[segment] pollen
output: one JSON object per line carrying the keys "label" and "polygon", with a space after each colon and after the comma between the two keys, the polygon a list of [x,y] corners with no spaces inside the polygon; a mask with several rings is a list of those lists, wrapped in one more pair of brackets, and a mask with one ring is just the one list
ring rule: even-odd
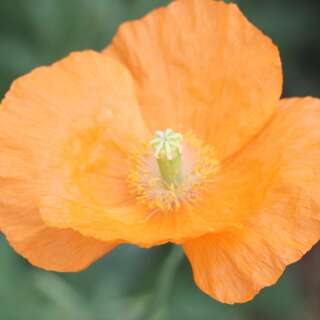
{"label": "pollen", "polygon": [[212,146],[205,145],[190,132],[183,135],[170,129],[162,131],[157,131],[151,141],[145,143],[137,150],[131,154],[130,161],[130,169],[128,179],[129,188],[137,201],[152,210],[168,212],[179,209],[182,205],[193,206],[202,199],[203,195],[214,180],[215,175],[219,169],[219,162],[216,156],[216,152]]}

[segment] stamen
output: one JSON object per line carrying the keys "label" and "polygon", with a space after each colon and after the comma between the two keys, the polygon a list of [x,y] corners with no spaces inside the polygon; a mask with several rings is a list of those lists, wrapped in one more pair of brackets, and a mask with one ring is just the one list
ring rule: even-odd
{"label": "stamen", "polygon": [[202,199],[203,195],[207,191],[208,187],[214,180],[214,176],[219,169],[219,165],[214,148],[208,145],[204,145],[190,132],[183,135],[170,129],[162,131],[156,131],[155,135],[151,141],[144,144],[133,153],[130,158],[130,170],[128,178],[129,187],[138,202],[146,206],[151,210],[152,214],[159,212],[167,212],[179,209],[182,205],[187,206],[192,206]]}

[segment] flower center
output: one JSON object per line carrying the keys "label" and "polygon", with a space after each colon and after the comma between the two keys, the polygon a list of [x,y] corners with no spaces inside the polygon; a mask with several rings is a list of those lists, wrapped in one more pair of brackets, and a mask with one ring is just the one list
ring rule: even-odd
{"label": "flower center", "polygon": [[204,145],[191,133],[183,135],[170,129],[162,131],[157,131],[151,141],[144,144],[142,148],[132,155],[128,182],[131,190],[138,201],[151,209],[157,209],[163,211],[169,211],[180,208],[182,204],[186,204],[191,205],[200,200],[202,195],[207,189],[218,169],[219,163],[212,147]]}

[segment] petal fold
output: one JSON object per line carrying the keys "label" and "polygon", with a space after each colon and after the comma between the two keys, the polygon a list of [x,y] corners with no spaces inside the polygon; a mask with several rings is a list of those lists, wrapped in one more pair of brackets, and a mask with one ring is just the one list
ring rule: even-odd
{"label": "petal fold", "polygon": [[[77,232],[70,229],[57,229],[46,226],[41,219],[36,204],[37,195],[35,194],[32,185],[21,178],[11,178],[0,176],[0,230],[6,237],[12,247],[33,265],[47,270],[63,272],[73,272],[83,270],[99,258],[112,250],[119,243],[113,242],[101,242],[89,237],[85,237]],[[22,161],[20,166],[27,166]]]}

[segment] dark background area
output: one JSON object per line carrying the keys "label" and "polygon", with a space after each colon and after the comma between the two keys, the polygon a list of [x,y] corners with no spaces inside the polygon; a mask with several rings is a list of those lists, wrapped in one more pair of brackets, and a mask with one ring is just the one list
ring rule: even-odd
{"label": "dark background area", "polygon": [[[174,279],[166,290],[166,300],[157,294],[166,267],[165,262],[170,250],[169,245],[147,251],[130,246],[122,246],[84,272],[72,274],[49,273],[32,267],[14,252],[0,236],[0,320],[54,320],[58,319],[77,320],[206,320],[278,320],[320,320],[320,249],[314,249],[300,262],[288,268],[286,273],[276,285],[266,289],[252,302],[242,305],[230,306],[217,303],[199,291],[193,283],[190,268],[185,260],[177,267]],[[13,79],[40,65],[49,64],[73,51],[89,48],[101,50],[109,42],[121,22],[140,17],[153,8],[170,2],[157,0],[0,0],[0,97],[2,98]],[[285,81],[284,96],[320,96],[320,1],[270,0],[241,0],[235,1],[250,20],[272,38],[279,47],[282,57]],[[152,311],[145,319],[145,309]],[[159,302],[153,300],[159,296]]]}

